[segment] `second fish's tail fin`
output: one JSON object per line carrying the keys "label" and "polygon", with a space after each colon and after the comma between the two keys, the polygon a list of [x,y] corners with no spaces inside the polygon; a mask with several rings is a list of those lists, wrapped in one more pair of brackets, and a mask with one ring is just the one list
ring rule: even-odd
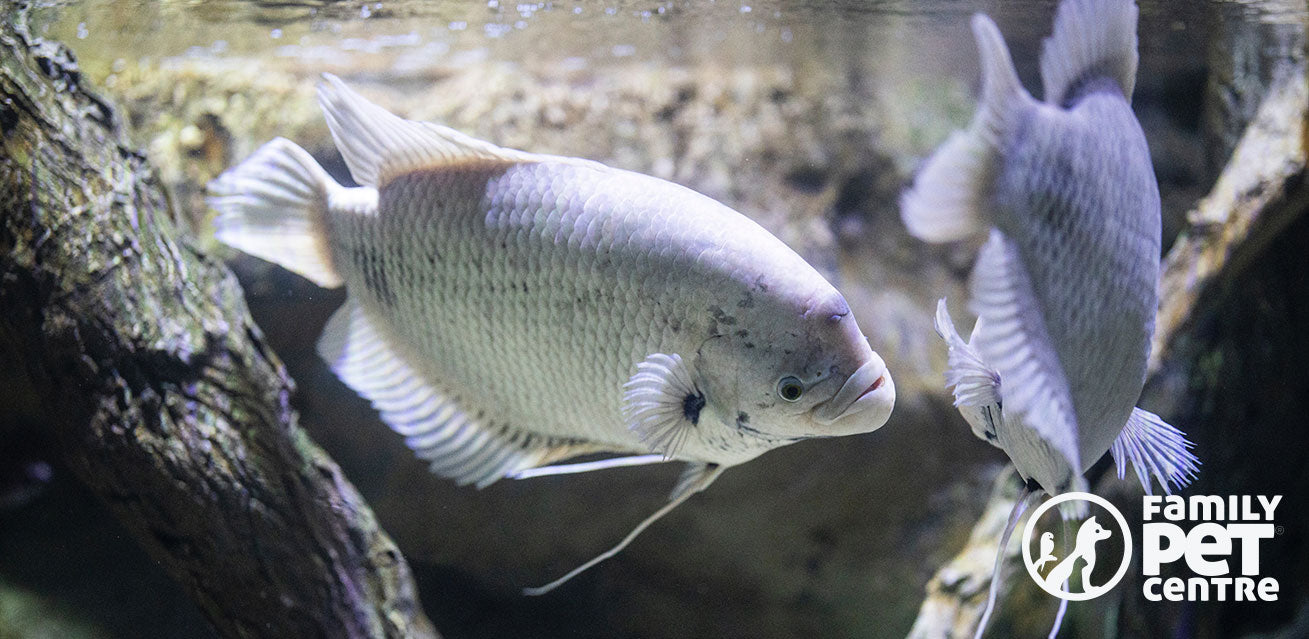
{"label": "second fish's tail fin", "polygon": [[1133,92],[1138,59],[1137,40],[1138,8],[1133,0],[1064,0],[1057,9],[1053,34],[1043,41],[1040,63],[1046,104],[1068,106],[1080,96],[1091,81],[1105,79],[1113,81],[1121,90],[1125,99],[1129,100]]}
{"label": "second fish's tail fin", "polygon": [[982,93],[977,111],[969,128],[955,133],[932,155],[918,175],[912,187],[901,197],[901,217],[911,234],[927,242],[947,242],[960,240],[984,230],[989,224],[988,201],[992,183],[999,168],[999,151],[1014,114],[1031,100],[1017,77],[1007,46],[995,23],[984,14],[976,14],[971,22],[981,59]]}
{"label": "second fish's tail fin", "polygon": [[277,264],[305,277],[323,287],[332,288],[341,286],[342,280],[332,263],[327,241],[325,224],[330,190],[342,189],[303,148],[284,138],[277,138],[267,143],[242,163],[227,170],[208,186],[208,202],[218,213],[215,235],[221,241],[244,252]]}

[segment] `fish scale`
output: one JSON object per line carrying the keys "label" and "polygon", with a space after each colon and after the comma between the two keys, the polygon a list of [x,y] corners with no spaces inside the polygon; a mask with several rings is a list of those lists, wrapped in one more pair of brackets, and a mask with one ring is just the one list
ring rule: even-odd
{"label": "fish scale", "polygon": [[[1138,210],[1158,210],[1158,198],[1139,128],[1125,101],[1089,96],[1070,111],[1070,122],[1041,134],[1017,135],[1015,144],[1028,147],[1018,156],[1034,162],[1009,162],[1000,176],[996,224],[1017,242],[1032,279],[1033,292],[1068,384],[1081,437],[1080,450],[1083,464],[1088,466],[1108,448],[1119,425],[1125,422],[1141,390],[1155,306],[1155,282],[1159,249],[1159,215],[1139,215]],[[1052,218],[1012,219],[1011,211],[1047,211],[1060,213]],[[1034,166],[1040,158],[1061,158],[1052,165]],[[1042,193],[1042,197],[1028,203],[1021,202],[1026,193]],[[1089,203],[1104,203],[1101,208],[1088,208]]]}

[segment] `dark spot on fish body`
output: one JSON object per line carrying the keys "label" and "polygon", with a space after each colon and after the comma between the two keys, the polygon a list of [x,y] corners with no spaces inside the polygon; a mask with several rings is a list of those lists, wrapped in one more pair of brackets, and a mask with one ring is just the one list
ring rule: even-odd
{"label": "dark spot on fish body", "polygon": [[747,291],[744,298],[740,300],[737,304],[737,308],[751,308],[755,305],[752,292]]}
{"label": "dark spot on fish body", "polygon": [[683,414],[686,419],[691,422],[693,426],[698,426],[698,421],[702,410],[706,403],[705,397],[701,391],[685,396],[683,402]]}
{"label": "dark spot on fish body", "polygon": [[[988,442],[995,442],[998,438],[995,430],[996,416],[993,414],[990,406],[986,406],[982,409],[984,410],[988,426],[984,431],[984,434]],[[1000,408],[999,404],[997,404],[997,410]]]}
{"label": "dark spot on fish body", "polygon": [[752,342],[745,342],[744,346],[748,349],[754,349],[756,345]]}
{"label": "dark spot on fish body", "polygon": [[720,306],[711,306],[707,309],[711,315],[713,324],[711,328],[711,332],[716,335],[721,333],[719,326],[720,324],[729,326],[737,324],[737,319],[733,316],[727,315]]}
{"label": "dark spot on fish body", "polygon": [[1093,93],[1107,93],[1122,96],[1122,89],[1107,68],[1108,64],[1095,66],[1085,71],[1069,84],[1058,102],[1063,109],[1071,109],[1086,96]]}
{"label": "dark spot on fish body", "polygon": [[738,429],[743,429],[748,428],[748,424],[750,418],[748,414],[742,411],[738,413],[736,420],[736,424]]}
{"label": "dark spot on fish body", "polygon": [[742,329],[736,331],[735,335],[738,337],[744,338],[749,336],[749,331]]}

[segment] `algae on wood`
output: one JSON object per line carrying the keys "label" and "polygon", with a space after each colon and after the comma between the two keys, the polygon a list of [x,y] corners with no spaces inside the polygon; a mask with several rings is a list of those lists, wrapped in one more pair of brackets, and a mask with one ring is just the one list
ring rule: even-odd
{"label": "algae on wood", "polygon": [[419,606],[407,564],[338,467],[305,436],[288,401],[293,384],[251,320],[234,277],[221,263],[200,253],[178,236],[169,203],[144,156],[126,147],[117,111],[85,86],[69,50],[28,34],[25,3],[4,3],[0,41],[0,309],[0,341],[37,392],[69,466],[106,503],[137,540],[186,589],[222,635],[238,637],[419,637],[436,635]]}

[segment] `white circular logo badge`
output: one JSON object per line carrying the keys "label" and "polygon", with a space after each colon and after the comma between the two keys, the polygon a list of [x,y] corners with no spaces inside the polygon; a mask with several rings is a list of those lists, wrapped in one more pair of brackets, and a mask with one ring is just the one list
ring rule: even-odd
{"label": "white circular logo badge", "polygon": [[[1069,492],[1054,497],[1041,504],[1032,514],[1025,525],[1023,535],[1023,558],[1029,575],[1046,592],[1056,597],[1071,601],[1083,601],[1097,597],[1109,591],[1124,577],[1130,563],[1133,546],[1131,533],[1123,516],[1110,502],[1096,495],[1083,492]],[[1070,501],[1087,502],[1089,516],[1079,522],[1069,522],[1068,530],[1077,530],[1072,540],[1066,540],[1060,557],[1056,555],[1053,531],[1041,533],[1038,558],[1033,559],[1033,535],[1041,516],[1055,506]],[[1112,578],[1101,584],[1092,583],[1094,569],[1100,559],[1095,546],[1114,536],[1113,525],[1117,528],[1117,534],[1122,540],[1123,552],[1121,562]],[[1078,564],[1083,565],[1079,580],[1071,579]],[[1109,522],[1092,504],[1112,516],[1113,522]]]}

